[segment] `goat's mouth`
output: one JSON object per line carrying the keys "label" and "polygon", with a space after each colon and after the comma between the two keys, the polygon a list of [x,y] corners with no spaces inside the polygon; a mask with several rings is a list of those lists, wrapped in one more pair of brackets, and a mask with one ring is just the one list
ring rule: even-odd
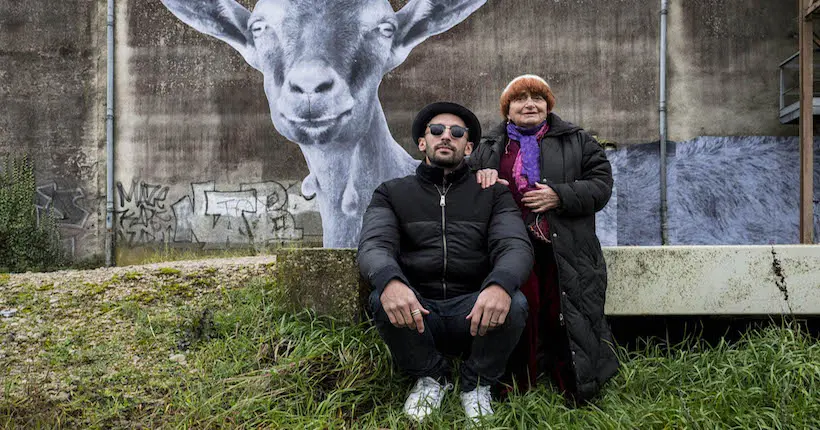
{"label": "goat's mouth", "polygon": [[287,116],[283,114],[283,118],[296,127],[311,132],[321,131],[335,125],[339,124],[352,115],[352,109],[348,109],[337,115],[327,115],[313,118],[295,117]]}

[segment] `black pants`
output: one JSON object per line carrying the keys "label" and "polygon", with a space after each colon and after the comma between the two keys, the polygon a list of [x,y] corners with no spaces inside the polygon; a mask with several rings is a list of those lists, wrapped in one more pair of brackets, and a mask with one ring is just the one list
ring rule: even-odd
{"label": "black pants", "polygon": [[513,295],[509,312],[503,325],[489,331],[483,336],[470,336],[470,321],[465,318],[471,311],[480,293],[467,294],[444,300],[428,300],[417,295],[421,305],[431,313],[424,317],[425,330],[423,334],[414,329],[394,327],[382,307],[379,294],[374,291],[370,296],[370,305],[377,330],[391,351],[394,361],[402,371],[415,378],[428,376],[438,380],[450,377],[451,367],[450,358],[457,356],[466,358],[460,367],[461,381],[461,390],[465,392],[474,390],[477,385],[494,385],[503,374],[509,357],[519,339],[526,323],[528,308],[526,298],[519,290]]}

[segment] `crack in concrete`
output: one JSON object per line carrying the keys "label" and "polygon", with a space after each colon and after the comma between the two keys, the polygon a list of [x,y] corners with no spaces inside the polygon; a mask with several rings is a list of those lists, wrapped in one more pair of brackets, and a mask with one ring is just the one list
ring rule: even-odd
{"label": "crack in concrete", "polygon": [[772,263],[772,269],[774,273],[775,277],[775,283],[777,287],[783,295],[785,301],[789,309],[789,313],[793,313],[789,300],[789,296],[784,273],[780,262],[773,246],[771,251],[773,260]]}

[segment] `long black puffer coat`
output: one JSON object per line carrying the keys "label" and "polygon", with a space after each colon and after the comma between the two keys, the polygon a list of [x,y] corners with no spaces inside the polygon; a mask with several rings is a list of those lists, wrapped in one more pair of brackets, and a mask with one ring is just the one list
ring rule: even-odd
{"label": "long black puffer coat", "polygon": [[[550,128],[540,142],[540,162],[541,182],[551,187],[561,199],[561,206],[546,212],[555,259],[557,264],[561,303],[561,313],[567,332],[577,390],[574,394],[577,400],[588,400],[597,394],[604,383],[617,372],[618,362],[614,349],[611,331],[604,315],[605,298],[607,285],[607,271],[600,244],[595,232],[595,213],[605,207],[611,195],[613,183],[611,166],[598,142],[584,130],[550,113],[547,118]],[[469,160],[473,169],[486,168],[499,169],[500,160],[508,141],[505,124],[501,124],[484,138]]]}

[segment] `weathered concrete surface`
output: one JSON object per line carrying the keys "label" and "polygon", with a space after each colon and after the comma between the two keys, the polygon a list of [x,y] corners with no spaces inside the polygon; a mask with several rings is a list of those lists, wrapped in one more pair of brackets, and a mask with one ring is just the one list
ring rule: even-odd
{"label": "weathered concrete surface", "polygon": [[[252,69],[232,48],[181,23],[158,1],[127,0],[116,3],[116,111],[118,206],[118,246],[189,246],[195,248],[227,248],[253,240],[253,246],[295,241],[321,242],[321,226],[315,202],[300,195],[301,181],[309,171],[298,147],[275,132],[264,93],[262,74]],[[410,121],[420,107],[435,100],[450,99],[473,108],[487,129],[499,120],[497,95],[512,77],[532,71],[549,79],[557,96],[557,113],[607,140],[625,144],[657,141],[659,1],[655,0],[510,0],[490,1],[456,27],[417,46],[402,65],[384,77],[379,92],[391,133],[413,156],[420,156],[409,136]],[[102,254],[104,218],[105,2],[68,0],[61,2],[0,2],[0,152],[33,153],[41,187],[38,206],[56,208],[65,216],[61,225],[77,255]],[[669,140],[686,141],[701,135],[797,135],[796,126],[780,126],[777,117],[777,64],[796,50],[795,5],[769,1],[695,0],[669,3]],[[407,4],[406,0],[394,0],[395,10]],[[241,0],[250,8],[256,0]]]}
{"label": "weathered concrete surface", "polygon": [[[321,225],[315,202],[300,195],[301,180],[308,173],[305,161],[298,148],[276,132],[272,124],[263,86],[263,76],[251,67],[227,44],[193,30],[178,20],[159,2],[128,0],[117,4],[117,140],[116,179],[118,187],[118,248],[167,244],[197,248],[216,249],[240,246],[264,247],[295,241],[321,243]],[[243,1],[243,5],[253,7],[253,1]]]}
{"label": "weathered concrete surface", "polygon": [[449,99],[474,109],[484,128],[496,126],[502,119],[498,102],[501,91],[512,78],[525,73],[542,75],[551,85],[556,97],[556,113],[563,118],[580,125],[602,138],[620,143],[641,143],[657,140],[658,36],[658,0],[601,1],[591,0],[510,0],[504,1],[489,1],[460,25],[416,47],[403,65],[384,77],[379,91],[393,136],[413,154],[418,153],[409,133],[413,117],[426,103]]}
{"label": "weathered concrete surface", "polygon": [[343,249],[293,249],[277,252],[276,280],[279,286],[287,290],[286,296],[288,300],[287,306],[294,310],[310,308],[320,314],[330,315],[345,321],[358,321],[362,318],[368,287],[360,279],[355,256],[355,250]]}
{"label": "weathered concrete surface", "polygon": [[[607,295],[606,314],[614,316],[647,315],[768,315],[776,314],[820,315],[820,245],[776,245],[772,246],[679,246],[657,247],[604,247],[604,256],[607,262],[609,283]],[[294,308],[310,307],[320,313],[333,315],[348,321],[359,319],[368,288],[360,281],[355,259],[355,250],[296,249],[278,254],[277,278],[281,285],[290,289]]]}
{"label": "weathered concrete surface", "polygon": [[[768,315],[820,315],[820,245],[777,245],[773,246],[680,246],[658,247],[604,247],[609,274],[606,313],[612,316],[732,315],[737,316]],[[308,307],[321,315],[328,315],[348,323],[362,321],[369,288],[359,277],[355,249],[294,248],[271,255],[222,259],[182,261],[81,271],[15,274],[0,279],[0,293],[5,284],[57,285],[69,291],[77,285],[116,285],[116,294],[126,296],[157,287],[154,277],[164,277],[188,284],[192,291],[205,285],[210,287],[240,285],[254,278],[273,279],[284,294],[278,294],[284,308],[297,312]]]}
{"label": "weathered concrete surface", "polygon": [[690,140],[698,136],[766,135],[798,135],[797,125],[785,126],[779,123],[778,81],[778,64],[797,51],[797,3],[786,1],[687,0],[669,2],[668,53],[669,76],[668,81],[668,139],[676,141]]}
{"label": "weathered concrete surface", "polygon": [[[126,220],[118,225],[120,247],[166,244],[216,248],[235,246],[252,236],[256,242],[320,241],[321,227],[316,204],[298,193],[308,169],[298,146],[284,139],[273,127],[260,73],[250,67],[229,45],[191,29],[177,19],[158,2],[129,1],[118,3],[117,64],[117,180],[127,192],[134,182],[146,185],[147,193],[117,206]],[[408,130],[416,111],[431,101],[449,99],[472,107],[488,129],[500,120],[498,94],[512,77],[529,72],[541,74],[551,82],[557,98],[556,112],[607,140],[626,144],[656,141],[657,133],[659,3],[655,0],[627,0],[604,2],[589,0],[524,0],[513,3],[490,1],[459,25],[418,45],[404,63],[384,77],[378,93],[393,137],[414,156],[420,157]],[[736,3],[699,0],[686,7],[673,2],[669,29],[670,139],[685,140],[702,133],[716,136],[797,134],[796,128],[780,126],[776,113],[776,63],[794,50],[792,10],[766,2]],[[248,193],[260,183],[279,184],[287,193],[268,193],[263,186],[254,197]],[[207,193],[219,194],[210,201],[232,206],[215,209],[206,205]],[[268,203],[288,201],[268,212]],[[274,234],[259,219],[278,226]],[[406,5],[406,1],[392,1],[395,10]],[[249,0],[240,3],[251,8],[257,2]],[[209,184],[206,192],[196,184]]]}
{"label": "weathered concrete surface", "polygon": [[[252,68],[227,44],[197,32],[175,18],[161,3],[130,0],[117,4],[117,181],[124,191],[118,195],[118,247],[181,245],[219,249],[251,242],[264,244],[293,241],[316,242],[323,234],[315,200],[307,200],[298,192],[308,169],[298,146],[282,137],[273,127],[264,91],[262,74]],[[620,3],[587,1],[556,2],[527,0],[511,8],[505,2],[489,2],[458,26],[417,46],[403,65],[384,77],[379,94],[392,135],[412,156],[421,157],[408,132],[413,116],[424,104],[446,98],[474,108],[487,127],[499,121],[498,94],[510,78],[526,72],[542,73],[554,86],[561,114],[609,140],[636,143],[654,139],[658,112],[653,106],[657,58],[657,17],[650,0],[640,0],[640,6],[625,8]],[[259,182],[282,187],[286,192],[255,191]],[[225,206],[218,208],[206,204],[208,193],[218,194],[212,201]],[[510,38],[509,33],[527,27],[527,36]],[[144,193],[128,193],[134,183]],[[394,8],[400,9],[407,2],[393,1]],[[251,9],[255,0],[240,2]],[[273,234],[266,224],[277,226]]]}
{"label": "weathered concrete surface", "polygon": [[776,245],[772,246],[681,246],[659,247],[621,247],[603,248],[609,274],[606,310],[607,315],[755,315],[778,314],[820,315],[820,245]]}
{"label": "weathered concrete surface", "polygon": [[77,258],[103,253],[100,229],[105,220],[97,214],[101,200],[97,178],[105,178],[105,164],[98,161],[99,146],[104,143],[104,85],[100,94],[99,60],[105,56],[105,1],[100,16],[99,1],[68,0],[57,2],[28,2],[0,1],[0,123],[0,154],[29,155],[34,163],[38,188],[37,210],[54,209],[68,250]]}

